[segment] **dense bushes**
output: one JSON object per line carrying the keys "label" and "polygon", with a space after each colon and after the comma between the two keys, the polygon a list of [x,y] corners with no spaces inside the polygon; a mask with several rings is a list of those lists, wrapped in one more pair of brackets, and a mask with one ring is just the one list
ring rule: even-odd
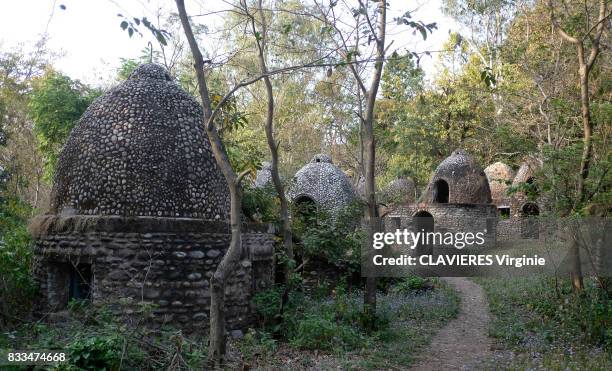
{"label": "dense bushes", "polygon": [[254,187],[250,185],[245,185],[243,189],[242,206],[242,210],[245,216],[252,220],[267,223],[279,223],[280,205],[273,186],[270,183],[268,186],[259,188]]}
{"label": "dense bushes", "polygon": [[[437,328],[444,325],[458,313],[459,300],[454,291],[436,279],[429,280],[430,289],[424,290],[424,286],[416,285],[417,280],[413,277],[400,280],[389,281],[386,292],[379,292],[377,308],[378,321],[375,332],[368,331],[363,314],[363,295],[361,291],[347,292],[343,280],[330,292],[327,284],[309,294],[293,291],[282,314],[279,314],[282,286],[259,294],[255,298],[254,304],[260,315],[262,326],[259,330],[249,332],[239,346],[244,358],[250,365],[254,361],[261,369],[287,367],[287,363],[277,363],[289,354],[295,367],[330,369],[402,369],[414,361],[414,354],[427,344]],[[315,360],[320,351],[324,351],[326,360],[333,360],[332,363],[317,364]],[[280,319],[283,326],[278,325]]]}
{"label": "dense bushes", "polygon": [[368,331],[367,320],[362,309],[362,296],[360,292],[350,294],[344,289],[345,285],[341,283],[336,288],[333,295],[328,297],[320,295],[308,296],[298,291],[291,292],[281,315],[281,296],[284,289],[280,286],[256,295],[254,299],[254,304],[260,317],[263,330],[273,334],[277,337],[286,341],[296,348],[303,349],[338,350],[352,350],[363,346],[388,328],[389,314],[382,307],[377,316],[377,330],[374,334]]}
{"label": "dense bushes", "polygon": [[30,243],[31,239],[27,227],[27,218],[31,211],[28,205],[15,198],[3,198],[0,192],[0,313],[0,327],[21,320],[25,320],[23,313],[27,313],[30,306],[31,299],[34,293],[34,286],[30,268],[32,255]]}
{"label": "dense bushes", "polygon": [[333,217],[323,210],[294,210],[293,228],[295,237],[300,241],[296,246],[296,250],[303,259],[315,258],[320,259],[349,272],[358,271],[361,263],[360,256],[363,238],[363,231],[356,226],[363,212],[363,205],[357,201],[343,208]]}

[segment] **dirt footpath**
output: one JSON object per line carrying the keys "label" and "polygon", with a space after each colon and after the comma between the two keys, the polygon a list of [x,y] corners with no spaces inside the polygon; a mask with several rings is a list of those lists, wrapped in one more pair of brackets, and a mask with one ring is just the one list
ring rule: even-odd
{"label": "dirt footpath", "polygon": [[457,318],[451,321],[438,332],[427,349],[423,350],[418,362],[410,370],[436,370],[466,370],[479,369],[479,363],[486,360],[492,356],[491,341],[488,336],[488,326],[490,319],[487,301],[483,289],[477,284],[466,278],[455,277],[443,279],[455,288],[461,298],[460,311]]}

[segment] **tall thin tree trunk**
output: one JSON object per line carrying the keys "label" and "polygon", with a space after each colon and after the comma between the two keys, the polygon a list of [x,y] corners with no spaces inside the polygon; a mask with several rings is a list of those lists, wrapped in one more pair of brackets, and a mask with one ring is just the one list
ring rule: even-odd
{"label": "tall thin tree trunk", "polygon": [[[584,184],[589,174],[590,163],[592,148],[592,142],[591,138],[592,134],[592,124],[590,114],[589,79],[589,74],[590,72],[588,67],[583,61],[580,66],[581,109],[583,128],[583,151],[581,159],[580,172],[580,176],[578,180],[576,203],[582,203],[585,199],[585,195]],[[583,56],[584,52],[581,44],[579,47],[579,57],[582,62],[583,60]]]}
{"label": "tall thin tree trunk", "polygon": [[583,277],[581,267],[581,260],[579,246],[575,236],[572,235],[571,238],[569,251],[570,265],[570,277],[572,285],[573,290],[575,293],[579,293],[583,291],[584,286],[583,281]]}
{"label": "tall thin tree trunk", "polygon": [[[272,83],[269,77],[267,76],[268,72],[265,56],[267,45],[267,28],[265,16],[262,4],[262,0],[258,0],[258,10],[260,17],[262,33],[260,38],[256,38],[258,49],[258,58],[266,89],[267,99],[267,111],[265,129],[267,140],[271,155],[271,175],[273,184],[280,202],[280,210],[281,226],[283,238],[283,246],[288,260],[285,265],[285,283],[288,284],[293,267],[294,254],[293,252],[291,224],[290,224],[288,203],[283,184],[280,177],[278,168],[279,158],[278,149],[279,143],[277,143],[274,137],[274,111],[275,107]],[[247,13],[251,20],[253,34],[256,35],[256,29],[254,17],[248,13],[248,6],[245,2],[244,6]],[[287,293],[288,285],[284,297],[286,297]]]}
{"label": "tall thin tree trunk", "polygon": [[241,179],[249,172],[244,172],[238,175],[235,174],[214,122],[215,116],[219,109],[225,102],[230,95],[226,95],[220,102],[218,106],[213,110],[204,72],[204,60],[192,30],[183,0],[176,0],[180,20],[194,59],[194,67],[198,82],[198,91],[202,102],[204,117],[204,124],[216,161],[226,180],[230,195],[230,218],[231,238],[230,245],[213,275],[210,282],[211,303],[210,308],[210,333],[208,359],[210,367],[218,367],[222,365],[224,360],[226,339],[225,328],[224,306],[226,279],[235,270],[237,262],[242,252],[241,237]]}
{"label": "tall thin tree trunk", "polygon": [[[365,117],[363,121],[364,135],[365,188],[367,203],[367,221],[370,235],[375,232],[378,226],[378,211],[376,199],[375,172],[375,162],[376,144],[374,134],[374,112],[377,93],[380,83],[384,61],[385,51],[386,17],[386,11],[387,5],[385,0],[381,0],[379,4],[378,34],[375,38],[377,51],[374,72],[370,88],[367,93],[366,102]],[[366,277],[366,284],[364,296],[364,312],[371,317],[375,316],[376,312],[376,295],[377,281],[376,277]]]}

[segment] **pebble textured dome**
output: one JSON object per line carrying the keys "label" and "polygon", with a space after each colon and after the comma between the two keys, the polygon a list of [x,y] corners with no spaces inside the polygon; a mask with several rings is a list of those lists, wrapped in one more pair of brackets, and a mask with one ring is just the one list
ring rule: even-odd
{"label": "pebble textured dome", "polygon": [[267,161],[262,163],[261,169],[257,171],[256,178],[253,185],[257,188],[262,188],[268,185],[272,184],[272,174],[271,172],[272,164]]}
{"label": "pebble textured dome", "polygon": [[529,178],[534,177],[535,172],[542,167],[542,161],[534,156],[528,156],[524,161],[517,172],[511,185],[516,185],[527,182]]}
{"label": "pebble textured dome", "polygon": [[394,180],[387,185],[383,191],[383,201],[389,203],[411,203],[415,201],[415,184],[413,180],[409,178],[399,178]]}
{"label": "pebble textured dome", "polygon": [[60,155],[54,183],[51,205],[52,212],[93,215],[188,217],[226,220],[228,213],[228,193],[226,184],[213,156],[202,122],[202,111],[200,105],[174,82],[163,67],[153,64],[144,64],[135,69],[127,80],[93,102],[76,125]]}
{"label": "pebble textured dome", "polygon": [[511,167],[501,162],[496,162],[496,163],[489,165],[484,171],[488,180],[491,193],[492,201],[496,206],[509,206],[510,202],[510,196],[507,195],[507,190],[514,177],[514,172]]}
{"label": "pebble textured dome", "polygon": [[323,208],[333,213],[351,202],[356,198],[355,192],[349,179],[344,172],[332,163],[331,157],[323,154],[319,154],[314,156],[311,162],[306,165],[295,174],[288,191],[288,195],[291,201],[294,202],[302,197],[307,197]]}
{"label": "pebble textured dome", "polygon": [[424,200],[429,203],[435,202],[435,195],[436,185],[439,180],[444,180],[448,185],[448,203],[483,204],[490,204],[492,200],[488,181],[483,170],[469,154],[464,149],[457,149],[447,158],[440,163],[436,169],[432,178],[426,190]]}

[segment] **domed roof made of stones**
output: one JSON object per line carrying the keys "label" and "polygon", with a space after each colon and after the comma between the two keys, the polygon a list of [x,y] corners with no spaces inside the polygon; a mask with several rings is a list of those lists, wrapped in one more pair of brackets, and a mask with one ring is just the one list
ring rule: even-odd
{"label": "domed roof made of stones", "polygon": [[534,177],[535,173],[542,167],[542,161],[534,156],[528,156],[520,166],[512,183],[512,185],[516,185],[527,182],[529,178]]}
{"label": "domed roof made of stones", "polygon": [[332,163],[331,158],[327,155],[321,154],[314,156],[313,160],[298,171],[293,178],[288,191],[288,195],[292,203],[302,197],[307,197],[324,209],[333,212],[337,211],[351,202],[356,198],[354,189],[347,175],[340,169]]}
{"label": "domed roof made of stones", "polygon": [[483,204],[487,204],[491,203],[491,194],[488,181],[484,172],[478,163],[463,149],[457,149],[448,157],[439,164],[426,190],[424,200],[430,203],[434,202],[434,194],[435,186],[439,180],[443,180],[447,182],[449,191],[448,198],[448,203]]}
{"label": "domed roof made of stones", "polygon": [[382,201],[388,203],[411,203],[415,201],[415,185],[414,181],[410,178],[398,178],[389,183],[384,189],[382,193]]}
{"label": "domed roof made of stones", "polygon": [[256,178],[253,185],[257,188],[262,188],[272,183],[272,171],[271,173],[272,164],[267,161],[262,163],[261,169],[256,172]]}
{"label": "domed roof made of stones", "polygon": [[201,107],[192,97],[172,81],[164,68],[154,64],[146,64],[138,67],[127,80],[94,101],[82,116],[70,136],[60,155],[55,177],[51,205],[51,212],[94,215],[188,217],[227,220],[229,201],[227,186],[214,158],[202,123],[203,119]]}
{"label": "domed roof made of stones", "polygon": [[510,202],[510,197],[507,193],[507,190],[514,177],[514,172],[511,167],[501,162],[497,162],[484,169],[485,174],[489,182],[489,186],[493,203],[498,206],[509,206]]}

